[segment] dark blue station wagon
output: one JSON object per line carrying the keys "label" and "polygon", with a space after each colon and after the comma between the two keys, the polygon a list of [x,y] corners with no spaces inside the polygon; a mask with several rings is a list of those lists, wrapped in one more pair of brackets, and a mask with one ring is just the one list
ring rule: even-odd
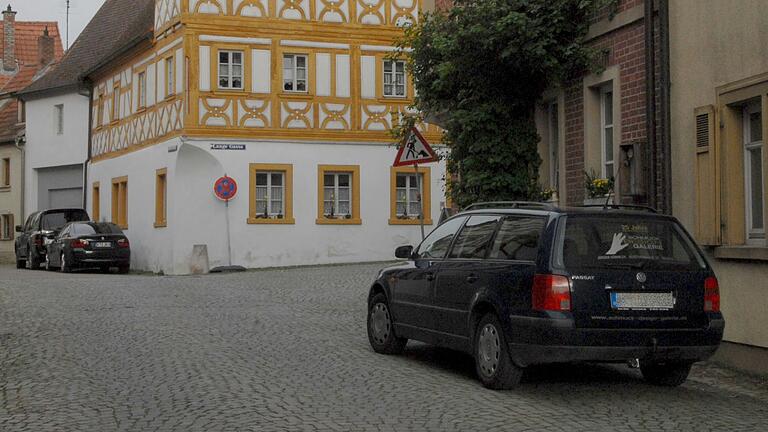
{"label": "dark blue station wagon", "polygon": [[562,209],[536,203],[499,203],[475,206],[443,222],[415,249],[410,246],[399,247],[395,255],[408,261],[382,270],[371,288],[368,300],[368,335],[374,351],[390,355],[402,352],[409,338],[470,353],[475,357],[477,374],[485,386],[496,389],[512,388],[519,382],[525,367],[536,364],[583,361],[606,362],[639,362],[644,379],[656,385],[677,386],[686,380],[692,364],[712,356],[721,342],[724,328],[717,278],[702,252],[676,218],[644,209],[618,206]]}

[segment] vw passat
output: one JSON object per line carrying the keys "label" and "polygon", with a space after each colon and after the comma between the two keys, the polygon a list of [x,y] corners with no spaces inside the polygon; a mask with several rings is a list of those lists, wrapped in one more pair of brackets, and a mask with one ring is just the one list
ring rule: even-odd
{"label": "vw passat", "polygon": [[527,365],[583,361],[606,362],[629,362],[638,359],[643,376],[650,383],[666,386],[681,385],[687,378],[693,363],[712,356],[721,342],[724,328],[717,278],[701,251],[675,217],[659,215],[649,209],[620,206],[562,209],[535,203],[494,203],[474,206],[442,223],[416,248],[405,246],[397,249],[396,256],[407,261],[381,271],[368,296],[368,336],[375,352],[393,355],[403,350],[409,338],[472,353],[478,376],[485,386],[496,389],[514,388]]}

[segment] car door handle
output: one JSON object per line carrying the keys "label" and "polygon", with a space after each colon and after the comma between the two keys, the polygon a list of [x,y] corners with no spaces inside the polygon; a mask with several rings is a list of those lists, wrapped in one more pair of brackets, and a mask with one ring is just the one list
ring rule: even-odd
{"label": "car door handle", "polygon": [[433,281],[434,279],[434,274],[430,273],[426,274],[426,280],[429,281]]}
{"label": "car door handle", "polygon": [[467,277],[466,280],[469,283],[473,283],[477,281],[478,281],[479,277],[476,275],[472,274]]}

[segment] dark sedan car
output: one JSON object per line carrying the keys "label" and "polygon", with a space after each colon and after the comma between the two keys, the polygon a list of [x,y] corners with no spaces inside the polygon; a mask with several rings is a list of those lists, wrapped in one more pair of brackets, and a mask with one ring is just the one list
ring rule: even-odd
{"label": "dark sedan car", "polygon": [[52,209],[36,212],[31,214],[24,225],[16,226],[16,230],[19,234],[15,241],[15,257],[17,269],[27,267],[36,271],[45,260],[46,248],[45,239],[57,235],[63,226],[70,222],[89,221],[90,217],[85,210],[73,208],[74,209]]}
{"label": "dark sedan car", "polygon": [[401,352],[409,338],[473,353],[479,378],[487,387],[501,389],[516,386],[525,367],[536,364],[581,361],[638,363],[647,382],[672,387],[684,383],[693,363],[710,357],[720,345],[724,329],[718,283],[712,268],[690,236],[675,218],[639,208],[610,207],[562,209],[535,203],[507,203],[505,208],[482,208],[463,212],[442,223],[415,249],[409,246],[399,248],[395,255],[408,261],[383,270],[370,290],[368,305],[369,341],[376,352],[390,354]]}
{"label": "dark sedan car", "polygon": [[57,268],[64,272],[70,272],[75,269],[96,268],[107,271],[116,266],[120,273],[127,273],[130,269],[130,244],[128,239],[117,225],[109,223],[79,222],[65,225],[57,236],[47,245],[46,264],[46,269],[50,270]]}

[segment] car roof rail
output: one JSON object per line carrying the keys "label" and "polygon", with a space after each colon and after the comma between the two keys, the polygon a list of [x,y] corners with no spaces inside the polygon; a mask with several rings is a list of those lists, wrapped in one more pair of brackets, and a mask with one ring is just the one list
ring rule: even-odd
{"label": "car roof rail", "polygon": [[592,205],[588,205],[576,206],[582,208],[592,208],[613,209],[622,210],[620,209],[633,210],[644,211],[656,214],[658,211],[654,208],[649,206],[626,204],[594,204]]}
{"label": "car roof rail", "polygon": [[524,201],[495,201],[493,202],[481,202],[472,204],[463,209],[464,211],[486,209],[494,209],[492,208],[501,209],[507,208],[516,209],[526,209],[550,211],[557,210],[557,207],[548,203]]}

